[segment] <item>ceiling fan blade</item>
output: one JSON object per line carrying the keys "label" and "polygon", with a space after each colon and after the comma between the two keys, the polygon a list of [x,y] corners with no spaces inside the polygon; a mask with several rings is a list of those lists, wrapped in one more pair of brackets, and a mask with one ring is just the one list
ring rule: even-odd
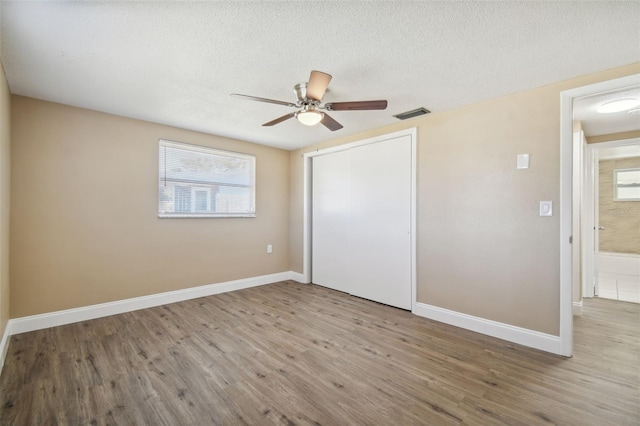
{"label": "ceiling fan blade", "polygon": [[229,95],[236,98],[262,102],[275,104],[287,106],[291,107],[295,107],[297,105],[296,104],[289,102],[270,99],[252,96],[240,94],[232,93],[234,94]]}
{"label": "ceiling fan blade", "polygon": [[387,100],[374,100],[372,101],[363,101],[343,102],[339,102],[327,103],[325,106],[326,109],[332,111],[355,110],[382,110],[386,109],[387,105]]}
{"label": "ceiling fan blade", "polygon": [[309,80],[306,91],[307,98],[311,100],[320,101],[324,95],[328,86],[332,76],[326,73],[314,70],[310,74]]}
{"label": "ceiling fan blade", "polygon": [[322,124],[330,130],[333,131],[339,130],[339,129],[343,128],[343,126],[331,117],[328,114],[324,113],[324,117],[321,121]]}
{"label": "ceiling fan blade", "polygon": [[295,112],[293,112],[288,114],[287,114],[271,121],[263,124],[262,126],[272,126],[280,123],[295,116]]}

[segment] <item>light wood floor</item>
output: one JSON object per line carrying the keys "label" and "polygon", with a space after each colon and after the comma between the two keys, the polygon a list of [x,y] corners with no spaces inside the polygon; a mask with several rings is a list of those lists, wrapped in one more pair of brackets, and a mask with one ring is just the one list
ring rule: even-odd
{"label": "light wood floor", "polygon": [[145,310],[13,336],[0,382],[0,425],[231,425],[236,424],[409,425],[414,424],[437,425],[462,424],[477,425],[640,425],[640,305],[600,299],[586,300],[583,316],[575,320],[575,357],[565,359],[414,316],[407,312],[317,286],[284,282]]}

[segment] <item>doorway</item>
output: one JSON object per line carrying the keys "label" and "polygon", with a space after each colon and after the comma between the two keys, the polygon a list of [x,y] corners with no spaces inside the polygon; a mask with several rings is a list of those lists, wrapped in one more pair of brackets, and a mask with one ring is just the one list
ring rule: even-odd
{"label": "doorway", "polygon": [[[565,356],[571,356],[573,343],[573,316],[574,306],[581,309],[582,295],[582,289],[580,285],[575,286],[575,282],[580,283],[581,279],[573,280],[574,277],[582,277],[584,266],[584,255],[583,244],[579,243],[574,244],[574,235],[581,237],[588,234],[581,232],[575,235],[573,225],[575,221],[574,211],[579,212],[581,218],[584,217],[582,196],[583,192],[583,179],[573,179],[574,161],[576,153],[582,153],[586,143],[576,148],[574,141],[574,121],[576,117],[574,103],[577,99],[586,98],[635,87],[640,87],[640,74],[629,76],[568,90],[561,92],[561,122],[560,157],[561,161],[560,212],[560,346],[558,353]],[[581,221],[578,229],[583,229],[585,221]],[[576,251],[579,261],[575,263]],[[584,165],[584,161],[580,160],[579,165]],[[575,143],[584,143],[580,141]]]}

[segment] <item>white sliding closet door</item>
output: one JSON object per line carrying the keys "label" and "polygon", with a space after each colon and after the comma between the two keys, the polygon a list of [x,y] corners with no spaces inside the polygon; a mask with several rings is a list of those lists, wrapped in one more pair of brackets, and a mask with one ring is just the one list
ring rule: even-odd
{"label": "white sliding closet door", "polygon": [[314,283],[348,293],[351,292],[349,278],[347,274],[349,262],[349,249],[344,239],[348,232],[349,220],[349,151],[341,151],[336,153],[314,158],[313,167],[312,195],[313,199],[312,216],[313,225],[312,232],[312,271]]}
{"label": "white sliding closet door", "polygon": [[365,298],[405,309],[411,309],[411,208],[412,148],[410,136],[403,136],[313,158],[312,276],[314,283],[340,290]]}
{"label": "white sliding closet door", "polygon": [[386,304],[406,309],[411,309],[411,141],[409,135],[401,138],[365,145],[352,150],[350,169],[351,214],[349,228],[350,246],[350,259],[349,278],[352,288],[352,294]]}

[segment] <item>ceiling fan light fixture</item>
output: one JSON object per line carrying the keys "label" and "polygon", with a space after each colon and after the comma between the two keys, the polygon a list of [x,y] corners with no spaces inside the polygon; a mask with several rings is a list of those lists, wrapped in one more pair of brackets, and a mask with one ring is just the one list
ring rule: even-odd
{"label": "ceiling fan light fixture", "polygon": [[619,99],[603,103],[597,109],[597,113],[614,113],[624,111],[640,106],[640,99],[634,98],[626,98],[622,99]]}
{"label": "ceiling fan light fixture", "polygon": [[321,122],[324,117],[324,113],[320,111],[313,109],[298,111],[295,115],[298,121],[307,126],[312,126],[316,125]]}

